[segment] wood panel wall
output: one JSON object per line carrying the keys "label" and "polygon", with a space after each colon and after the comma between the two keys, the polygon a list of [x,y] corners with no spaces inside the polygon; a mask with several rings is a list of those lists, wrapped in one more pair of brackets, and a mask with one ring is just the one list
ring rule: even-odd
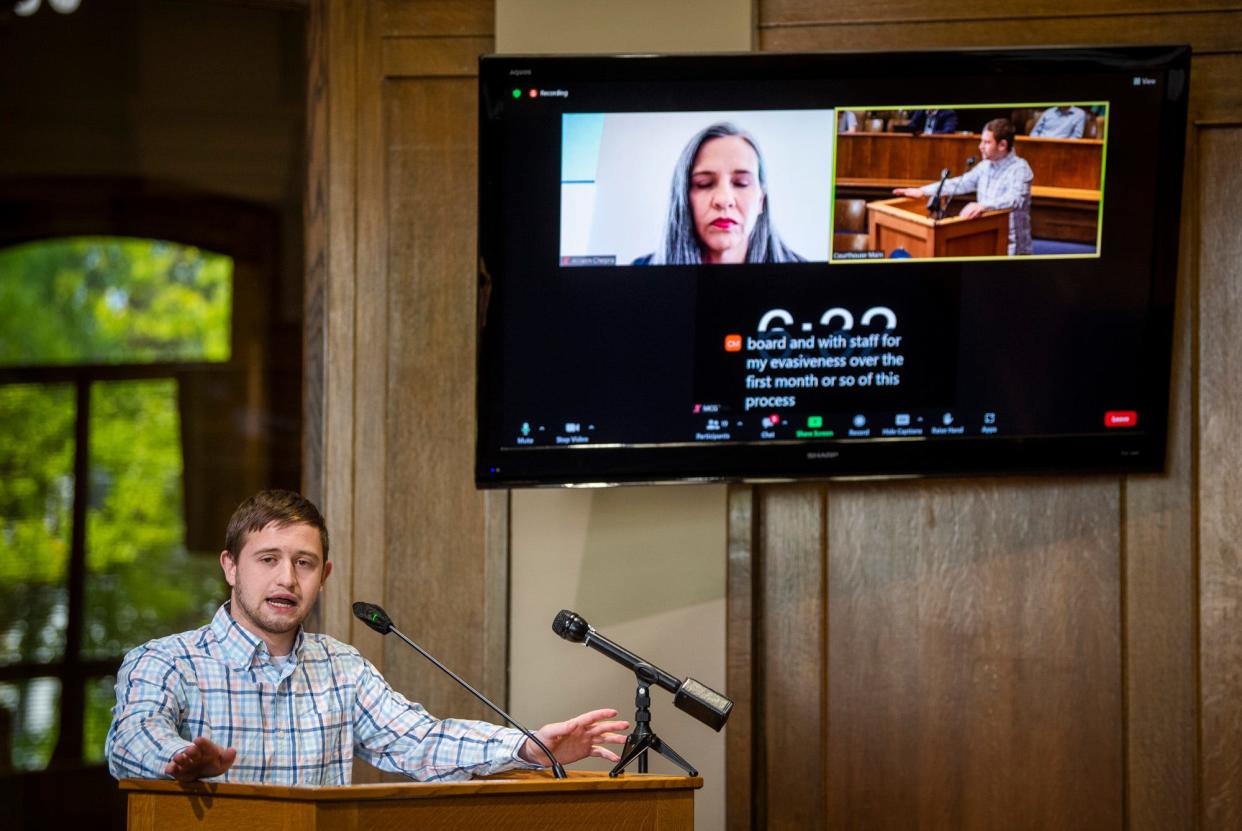
{"label": "wood panel wall", "polygon": [[[477,56],[492,49],[492,2],[333,2],[312,2],[308,215],[308,418],[318,420],[307,448],[307,490],[322,501],[331,533],[335,569],[322,606],[322,629],[357,645],[399,690],[437,714],[485,718],[483,706],[394,638],[385,641],[352,619],[350,604],[359,598],[382,604],[402,630],[487,694],[503,701],[506,672],[507,497],[475,492],[472,479],[477,103]],[[374,778],[369,769],[359,768],[359,782]]]}
{"label": "wood panel wall", "polygon": [[[948,168],[955,176],[964,174],[964,160],[970,156],[979,157],[979,134],[961,134],[924,136],[899,133],[850,133],[837,135],[836,178],[841,179],[880,179],[922,183],[935,180],[942,168]],[[1017,152],[1030,164],[1034,175],[1033,184],[1039,186],[1099,190],[1103,156],[1103,141],[1090,139],[1050,139],[1019,136],[1015,143]]]}
{"label": "wood panel wall", "polygon": [[1237,162],[1242,151],[1242,128],[1220,126],[1203,129],[1199,143],[1202,186],[1195,207],[1202,220],[1198,236],[1200,293],[1199,324],[1198,476],[1196,497],[1199,565],[1201,750],[1200,754],[1203,828],[1242,828],[1242,692],[1242,621],[1238,618],[1242,599],[1242,569],[1239,564],[1239,540],[1242,536],[1242,477],[1239,473],[1236,430],[1242,410],[1239,392],[1242,366],[1237,354],[1242,331],[1242,239],[1238,226],[1242,213],[1242,173]]}
{"label": "wood panel wall", "polygon": [[946,7],[920,0],[875,4],[766,0],[759,4],[759,45],[777,51],[1040,44],[1189,42],[1194,48],[1169,460],[1163,475],[734,487],[730,499],[729,690],[739,701],[729,729],[729,828],[1228,829],[1242,827],[1242,637],[1237,614],[1242,595],[1238,564],[1240,452],[1228,438],[1239,420],[1240,220],[1238,157],[1242,143],[1242,8],[1187,2],[1173,9],[1150,0],[1091,0],[1069,12],[983,0]]}
{"label": "wood panel wall", "polygon": [[[1199,2],[1170,7],[1156,0],[1089,0],[1073,10],[977,0],[946,7],[923,0],[886,3],[767,0],[758,4],[758,44],[766,51],[1034,44],[1190,42],[1194,50],[1169,464],[1164,475],[741,487],[731,489],[729,517],[729,690],[738,702],[728,730],[730,828],[1034,828],[1233,829],[1242,826],[1242,645],[1237,545],[1242,485],[1232,428],[1239,423],[1239,238],[1242,131],[1242,7]],[[503,698],[506,502],[477,495],[469,484],[474,213],[474,58],[492,42],[491,2],[312,2],[308,215],[308,415],[308,489],[325,504],[337,567],[324,605],[324,629],[359,644],[400,688],[437,709],[474,714],[473,704],[402,651],[353,624],[347,607],[354,597],[380,600],[406,632]]]}

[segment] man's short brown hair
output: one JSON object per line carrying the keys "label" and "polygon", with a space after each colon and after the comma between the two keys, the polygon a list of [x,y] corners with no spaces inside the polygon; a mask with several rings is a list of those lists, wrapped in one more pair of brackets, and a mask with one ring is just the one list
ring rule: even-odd
{"label": "man's short brown hair", "polygon": [[294,524],[306,524],[319,531],[324,562],[328,561],[329,541],[326,525],[320,512],[314,504],[300,494],[286,490],[273,489],[260,491],[240,504],[231,517],[226,530],[225,550],[235,561],[244,545],[247,537],[273,523],[281,527]]}
{"label": "man's short brown hair", "polygon": [[1003,117],[993,119],[986,123],[983,129],[992,133],[994,139],[998,144],[1002,141],[1006,142],[1007,147],[1007,151],[1012,151],[1014,144],[1014,139],[1016,130],[1012,122],[1008,119]]}

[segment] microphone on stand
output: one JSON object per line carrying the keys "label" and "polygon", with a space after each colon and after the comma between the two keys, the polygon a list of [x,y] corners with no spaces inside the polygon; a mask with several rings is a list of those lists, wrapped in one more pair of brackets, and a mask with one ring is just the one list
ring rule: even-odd
{"label": "microphone on stand", "polygon": [[928,199],[927,208],[929,213],[933,214],[935,219],[939,219],[943,218],[944,212],[940,205],[940,198],[945,183],[950,174],[949,168],[943,168],[940,177],[935,193]]}
{"label": "microphone on stand", "polygon": [[396,628],[389,617],[380,606],[363,602],[356,602],[351,605],[354,615],[372,629],[382,635],[392,632],[407,644],[463,687],[489,708],[535,743],[545,754],[550,762],[554,777],[558,779],[568,778],[561,764],[541,740],[442,663]]}
{"label": "microphone on stand", "polygon": [[579,615],[569,610],[561,610],[552,623],[553,632],[566,640],[583,644],[596,650],[655,684],[674,694],[674,705],[718,732],[726,723],[733,704],[732,700],[691,678],[681,680],[646,661],[600,634]]}

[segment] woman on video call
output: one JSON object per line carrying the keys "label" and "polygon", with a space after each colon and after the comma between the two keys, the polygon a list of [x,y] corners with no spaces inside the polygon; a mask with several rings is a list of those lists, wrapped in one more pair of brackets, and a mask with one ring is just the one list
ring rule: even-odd
{"label": "woman on video call", "polygon": [[660,249],[634,261],[634,265],[801,262],[805,259],[789,249],[780,239],[772,225],[763,160],[754,138],[731,123],[724,122],[711,125],[694,136],[683,150],[674,170],[667,221]]}

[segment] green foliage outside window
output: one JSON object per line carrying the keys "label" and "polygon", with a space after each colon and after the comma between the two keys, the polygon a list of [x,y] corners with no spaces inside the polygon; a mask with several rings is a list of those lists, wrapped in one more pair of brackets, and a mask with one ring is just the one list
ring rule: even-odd
{"label": "green foliage outside window", "polygon": [[[89,379],[90,399],[84,626],[80,658],[112,659],[147,639],[204,624],[225,594],[216,552],[188,552],[184,544],[182,455],[176,379],[168,377],[127,380]],[[0,366],[116,365],[228,360],[232,295],[232,260],[194,248],[150,240],[77,238],[27,244],[0,251]],[[67,585],[72,533],[76,407],[74,383],[0,383],[0,664],[54,664],[65,659]],[[45,716],[59,697],[59,686],[36,680],[0,685],[0,708],[8,709],[14,759],[0,761],[19,768],[40,768],[48,761],[60,727]],[[108,678],[88,682],[83,723],[85,761],[99,761],[113,701]]]}
{"label": "green foliage outside window", "polygon": [[0,366],[217,361],[229,360],[232,292],[232,258],[173,243],[140,239],[79,237],[24,244],[0,251]]}
{"label": "green foliage outside window", "polygon": [[84,655],[101,658],[116,655],[150,638],[203,625],[223,598],[223,577],[215,552],[187,552],[183,544],[182,467],[175,382],[170,380],[99,383],[93,386],[91,438],[91,498],[87,516],[86,628],[83,634]]}
{"label": "green foliage outside window", "polygon": [[0,386],[0,538],[0,663],[59,661],[64,647],[64,617],[55,613],[64,607],[66,571],[70,548],[72,512],[75,400],[72,385],[19,384]]}

